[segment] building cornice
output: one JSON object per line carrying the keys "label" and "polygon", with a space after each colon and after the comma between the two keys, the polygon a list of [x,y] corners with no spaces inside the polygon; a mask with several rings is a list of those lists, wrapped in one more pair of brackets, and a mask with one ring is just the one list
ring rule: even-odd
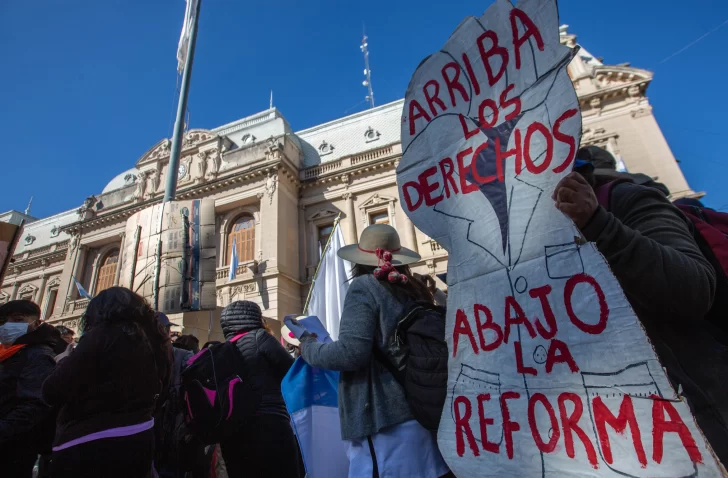
{"label": "building cornice", "polygon": [[[264,178],[269,173],[277,173],[297,183],[297,178],[284,163],[281,158],[273,162],[265,162],[258,164],[247,170],[198,184],[193,184],[178,191],[177,199],[192,199],[206,194],[212,191],[226,189],[235,185],[241,185],[251,180]],[[88,230],[95,227],[112,224],[124,220],[133,214],[143,209],[162,202],[163,194],[158,194],[155,198],[149,199],[142,202],[134,203],[99,216],[89,219],[74,222],[61,227],[62,232],[73,234]]]}

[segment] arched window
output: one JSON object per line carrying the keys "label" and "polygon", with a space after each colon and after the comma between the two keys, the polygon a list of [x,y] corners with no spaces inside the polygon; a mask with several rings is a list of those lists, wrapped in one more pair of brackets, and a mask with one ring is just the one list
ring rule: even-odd
{"label": "arched window", "polygon": [[94,291],[95,295],[104,290],[113,286],[116,274],[119,256],[119,250],[115,249],[107,253],[103,259],[99,268],[97,276],[96,285]]}
{"label": "arched window", "polygon": [[245,215],[238,218],[232,226],[229,233],[228,238],[227,264],[230,264],[232,257],[232,251],[233,243],[236,244],[237,250],[238,262],[241,263],[254,260],[255,240],[255,223],[254,218],[248,215]]}

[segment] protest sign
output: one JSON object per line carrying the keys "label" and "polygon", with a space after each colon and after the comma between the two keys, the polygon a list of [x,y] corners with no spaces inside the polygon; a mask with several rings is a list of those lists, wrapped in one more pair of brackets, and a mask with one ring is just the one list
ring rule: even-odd
{"label": "protest sign", "polygon": [[438,435],[439,448],[456,476],[541,476],[564,477],[605,476],[654,477],[721,476],[720,468],[683,399],[673,390],[638,320],[603,257],[593,244],[585,243],[575,225],[555,207],[551,195],[558,181],[571,171],[581,135],[581,117],[578,100],[566,68],[576,51],[560,44],[556,0],[525,0],[515,5],[499,0],[482,17],[465,19],[440,51],[423,61],[413,75],[406,94],[402,122],[403,156],[396,172],[403,207],[415,225],[449,252],[448,281],[447,339],[450,350],[448,392]]}

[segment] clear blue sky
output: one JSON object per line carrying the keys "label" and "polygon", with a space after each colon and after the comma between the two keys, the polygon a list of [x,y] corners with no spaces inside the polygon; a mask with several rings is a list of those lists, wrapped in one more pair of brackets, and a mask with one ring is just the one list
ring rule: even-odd
{"label": "clear blue sky", "polygon": [[[43,217],[79,206],[86,196],[99,192],[112,177],[130,167],[161,138],[170,137],[175,106],[176,66],[175,53],[184,12],[184,0],[1,0],[0,5],[0,123],[1,139],[0,210],[23,209],[33,194],[33,214]],[[189,105],[192,127],[211,128],[268,108],[269,92],[274,90],[274,104],[297,130],[364,109],[365,88],[361,86],[363,61],[359,48],[363,24],[369,36],[374,89],[378,105],[401,98],[410,77],[420,60],[440,47],[465,15],[481,15],[490,1],[373,0],[348,1],[204,0]],[[726,94],[728,26],[723,27],[687,51],[659,65],[662,60],[728,18],[728,3],[723,0],[613,0],[609,2],[560,0],[561,19],[591,53],[612,64],[624,62],[656,72],[648,93],[661,127],[692,188],[708,192],[707,205],[728,210],[728,190],[724,182],[728,168],[721,139],[728,127],[728,98]]]}

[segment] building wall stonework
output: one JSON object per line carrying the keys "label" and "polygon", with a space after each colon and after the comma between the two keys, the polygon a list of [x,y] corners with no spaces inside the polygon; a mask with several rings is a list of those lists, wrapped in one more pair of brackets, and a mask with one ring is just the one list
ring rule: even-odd
{"label": "building wall stonework", "polygon": [[[283,316],[301,312],[318,262],[322,233],[338,218],[347,244],[355,241],[364,228],[374,222],[386,222],[398,229],[403,245],[421,253],[422,260],[412,266],[413,272],[432,275],[448,271],[447,251],[412,225],[402,207],[394,173],[402,153],[399,137],[403,101],[397,101],[295,133],[280,112],[274,108],[211,130],[190,130],[184,137],[177,195],[179,199],[213,198],[216,215],[216,310],[187,312],[169,317],[181,326],[181,332],[194,334],[202,341],[223,339],[218,318],[223,307],[238,299],[258,302],[273,331],[278,333]],[[100,194],[90,196],[78,209],[29,222],[0,291],[0,303],[23,297],[38,302],[47,321],[76,329],[89,301],[78,296],[75,279],[93,295],[105,255],[115,249],[121,250],[114,284],[128,284],[130,278],[121,276],[122,266],[136,250],[135,238],[125,234],[126,219],[135,212],[162,200],[171,144],[165,138],[143,155],[133,168],[113,178]],[[582,49],[568,69],[579,96],[583,115],[582,145],[596,144],[610,150],[622,166],[632,172],[645,173],[666,184],[674,197],[701,197],[690,189],[653,115],[646,93],[652,73],[623,65],[607,66]],[[253,256],[240,261],[235,279],[229,280],[228,236],[234,223],[242,215],[252,218],[255,227]],[[562,42],[576,47],[576,37],[562,30]],[[17,217],[8,212],[0,217]]]}

